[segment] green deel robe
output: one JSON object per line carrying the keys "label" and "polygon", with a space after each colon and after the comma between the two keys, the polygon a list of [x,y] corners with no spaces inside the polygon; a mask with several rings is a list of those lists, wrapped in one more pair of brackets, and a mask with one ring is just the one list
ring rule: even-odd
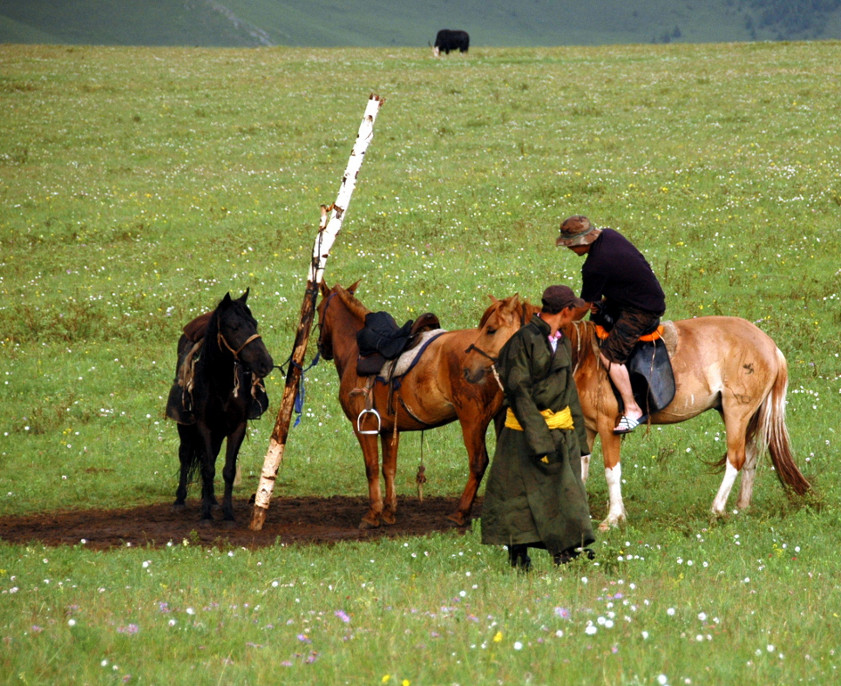
{"label": "green deel robe", "polygon": [[[585,427],[573,374],[570,341],[563,337],[553,354],[548,338],[550,327],[535,314],[530,322],[516,333],[501,350],[497,366],[505,397],[505,404],[512,409],[524,431],[504,427],[499,436],[487,483],[481,516],[482,542],[486,544],[523,544],[546,549],[552,554],[593,543],[594,538],[586,492],[581,477],[580,455],[588,453]],[[574,430],[549,429],[540,411],[550,409],[556,412],[570,406],[574,424]],[[548,465],[539,460],[544,454],[548,456]]]}

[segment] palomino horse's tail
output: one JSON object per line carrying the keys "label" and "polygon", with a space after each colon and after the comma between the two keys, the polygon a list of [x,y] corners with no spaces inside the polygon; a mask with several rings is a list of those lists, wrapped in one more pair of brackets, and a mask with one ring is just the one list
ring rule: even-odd
{"label": "palomino horse's tail", "polygon": [[785,421],[785,408],[788,377],[786,358],[777,348],[778,371],[773,387],[750,422],[747,431],[747,443],[757,441],[758,455],[767,447],[777,475],[784,487],[789,487],[798,495],[803,495],[812,488],[796,465],[792,455],[790,438]]}

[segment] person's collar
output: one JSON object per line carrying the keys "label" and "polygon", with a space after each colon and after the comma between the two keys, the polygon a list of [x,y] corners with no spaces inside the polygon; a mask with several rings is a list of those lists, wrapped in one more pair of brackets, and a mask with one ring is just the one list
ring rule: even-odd
{"label": "person's collar", "polygon": [[556,339],[560,337],[559,334],[562,335],[559,328],[553,335],[551,332],[552,328],[550,324],[541,317],[542,313],[538,312],[535,316],[540,322],[541,326],[546,334],[548,336]]}

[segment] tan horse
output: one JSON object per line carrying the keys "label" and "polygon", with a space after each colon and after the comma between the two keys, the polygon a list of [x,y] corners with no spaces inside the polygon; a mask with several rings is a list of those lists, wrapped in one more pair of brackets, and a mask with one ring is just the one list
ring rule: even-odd
{"label": "tan horse", "polygon": [[[750,505],[758,454],[768,450],[777,475],[783,486],[802,496],[811,486],[794,463],[785,421],[785,400],[788,376],[786,360],[772,339],[750,322],[736,317],[703,317],[673,322],[667,328],[666,342],[670,352],[677,393],[667,408],[650,416],[651,424],[670,424],[684,421],[713,408],[719,413],[725,424],[727,452],[721,462],[726,466],[723,480],[712,504],[712,513],[723,515],[736,476],[743,474],[736,507],[743,510]],[[596,436],[600,436],[609,495],[609,512],[599,527],[603,530],[627,520],[621,492],[620,436],[612,434],[620,410],[605,369],[600,362],[593,322],[580,321],[567,326],[564,331],[572,343],[575,375],[591,450]],[[517,308],[492,306],[487,313],[474,347],[481,350],[499,350],[507,339],[540,308],[524,302],[519,314]],[[468,378],[475,377],[488,367],[487,356],[472,352],[464,371]],[[589,460],[582,462],[582,477],[586,481],[589,474]]]}
{"label": "tan horse", "polygon": [[[359,282],[347,288],[321,286],[322,299],[318,306],[319,328],[318,348],[324,359],[334,360],[340,381],[339,400],[346,415],[352,423],[363,453],[369,490],[369,509],[360,522],[360,529],[395,523],[397,501],[394,481],[400,432],[430,429],[459,420],[469,459],[469,477],[457,509],[449,518],[460,525],[467,524],[478,488],[489,461],[485,440],[488,424],[501,407],[502,393],[493,375],[481,375],[472,383],[463,374],[467,349],[477,336],[478,329],[447,331],[436,337],[427,345],[413,367],[402,377],[394,390],[385,382],[377,380],[372,387],[372,401],[381,418],[379,435],[359,432],[359,414],[366,406],[366,377],[358,377],[356,367],[359,352],[356,337],[370,311],[353,295]],[[385,481],[385,501],[380,493],[378,437],[382,448],[382,474]],[[491,354],[497,354],[499,349],[491,348]],[[375,422],[370,416],[365,422]],[[363,424],[363,432],[369,425]]]}

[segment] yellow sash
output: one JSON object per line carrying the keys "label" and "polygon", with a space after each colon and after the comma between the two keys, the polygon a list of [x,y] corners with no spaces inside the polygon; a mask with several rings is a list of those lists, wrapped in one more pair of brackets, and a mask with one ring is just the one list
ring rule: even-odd
{"label": "yellow sash", "polygon": [[[557,412],[547,409],[540,413],[544,418],[549,429],[561,429],[572,430],[574,426],[572,415],[568,406]],[[522,427],[511,409],[508,407],[505,420],[505,426],[514,430],[523,431]]]}

